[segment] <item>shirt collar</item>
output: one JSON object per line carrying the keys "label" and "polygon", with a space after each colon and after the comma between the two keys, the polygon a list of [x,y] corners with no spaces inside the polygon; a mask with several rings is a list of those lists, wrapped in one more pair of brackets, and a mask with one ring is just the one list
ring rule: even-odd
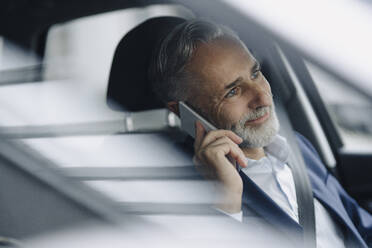
{"label": "shirt collar", "polygon": [[269,154],[274,157],[280,161],[284,163],[287,163],[289,158],[290,151],[286,138],[282,136],[278,135],[276,135],[271,143],[264,147],[264,149],[265,153]]}
{"label": "shirt collar", "polygon": [[251,159],[247,157],[246,158],[249,166],[245,168],[238,167],[238,169],[242,169],[245,172],[249,170],[251,174],[252,173],[257,173],[272,172],[273,168],[275,170],[276,166],[282,166],[288,163],[290,150],[287,142],[285,138],[279,135],[276,135],[270,144],[264,147],[264,149],[266,156],[258,160]]}

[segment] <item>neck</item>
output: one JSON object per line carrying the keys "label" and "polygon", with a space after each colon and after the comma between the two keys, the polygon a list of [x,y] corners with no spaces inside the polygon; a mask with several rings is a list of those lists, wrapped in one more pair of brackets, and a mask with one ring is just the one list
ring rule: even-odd
{"label": "neck", "polygon": [[243,153],[244,151],[245,156],[251,159],[258,160],[264,157],[265,157],[264,149],[261,147],[257,148],[242,148]]}

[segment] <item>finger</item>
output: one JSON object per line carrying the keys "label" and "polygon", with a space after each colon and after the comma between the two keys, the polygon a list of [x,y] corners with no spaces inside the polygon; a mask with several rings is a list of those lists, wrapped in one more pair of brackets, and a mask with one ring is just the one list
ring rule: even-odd
{"label": "finger", "polygon": [[[226,156],[229,156],[234,159],[234,161],[229,161],[235,164],[235,160],[236,161],[240,166],[245,167],[247,166],[247,161],[246,157],[244,153],[239,146],[226,137],[227,141],[223,138],[218,139],[217,141],[212,143],[211,145],[215,146],[222,145],[225,143],[229,143],[230,145],[234,147],[234,149],[235,153],[233,153],[238,155],[234,157],[231,157],[231,154],[227,154]],[[228,159],[230,160],[229,157]]]}
{"label": "finger", "polygon": [[234,143],[231,139],[225,136],[221,136],[223,137],[220,137],[214,141],[213,141],[209,144],[207,145],[210,146],[217,146],[221,144],[228,143],[230,143],[232,145],[238,146],[238,145]]}
{"label": "finger", "polygon": [[243,141],[243,139],[239,136],[233,132],[229,130],[225,130],[228,132],[226,132],[226,136],[230,138],[233,142],[237,144],[241,144]]}
{"label": "finger", "polygon": [[234,159],[237,163],[243,167],[247,167],[247,161],[244,153],[239,146],[226,137],[225,138],[221,138],[214,142],[210,145],[210,149],[219,149],[223,151],[224,156],[229,156]]}
{"label": "finger", "polygon": [[243,141],[242,138],[237,135],[233,132],[229,130],[214,130],[216,131],[211,131],[207,133],[203,141],[202,142],[200,147],[205,147],[207,146],[219,138],[225,136],[231,139],[234,143],[239,144]]}
{"label": "finger", "polygon": [[195,124],[195,136],[194,147],[195,151],[198,151],[204,138],[205,134],[205,130],[201,123],[198,121],[196,121]]}

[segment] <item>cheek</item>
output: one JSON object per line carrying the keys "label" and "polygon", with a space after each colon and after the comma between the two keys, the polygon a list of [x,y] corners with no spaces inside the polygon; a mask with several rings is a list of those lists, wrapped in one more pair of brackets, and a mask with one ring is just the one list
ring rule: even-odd
{"label": "cheek", "polygon": [[216,114],[217,114],[217,122],[219,126],[228,129],[230,129],[231,125],[237,123],[244,113],[244,109],[240,109],[245,105],[240,104],[236,105],[237,104],[231,104],[225,103],[227,104],[221,104]]}

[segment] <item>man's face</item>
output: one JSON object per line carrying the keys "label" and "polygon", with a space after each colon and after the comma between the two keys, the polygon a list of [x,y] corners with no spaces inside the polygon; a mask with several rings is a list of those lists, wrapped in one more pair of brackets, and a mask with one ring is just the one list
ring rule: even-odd
{"label": "man's face", "polygon": [[191,90],[187,102],[201,111],[204,116],[219,128],[232,130],[244,139],[244,141],[241,146],[246,147],[262,147],[270,143],[280,127],[275,113],[270,86],[266,79],[261,73],[259,64],[253,56],[237,41],[228,39],[219,39],[207,44],[201,43],[194,52],[193,56],[186,69],[198,80],[190,83]]}

